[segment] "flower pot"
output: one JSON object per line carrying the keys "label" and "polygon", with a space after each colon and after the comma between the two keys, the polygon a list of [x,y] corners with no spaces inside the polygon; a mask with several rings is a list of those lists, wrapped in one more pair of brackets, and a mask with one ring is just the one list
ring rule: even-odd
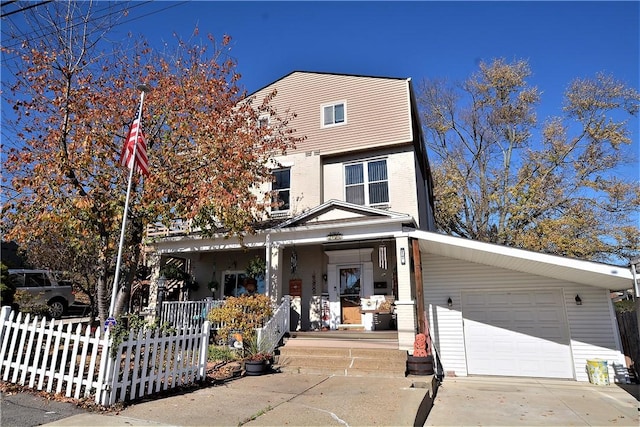
{"label": "flower pot", "polygon": [[245,361],[245,371],[246,375],[251,376],[257,376],[262,375],[265,371],[266,366],[266,362],[264,361]]}
{"label": "flower pot", "polygon": [[434,375],[433,356],[419,357],[415,357],[408,354],[407,357],[407,375]]}
{"label": "flower pot", "polygon": [[250,294],[252,294],[256,292],[257,288],[257,280],[253,278],[246,278],[244,281],[244,287],[246,291]]}

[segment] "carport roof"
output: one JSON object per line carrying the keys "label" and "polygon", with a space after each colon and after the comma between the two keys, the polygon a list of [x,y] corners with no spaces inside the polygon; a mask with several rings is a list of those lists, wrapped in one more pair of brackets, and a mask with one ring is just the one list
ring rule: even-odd
{"label": "carport roof", "polygon": [[606,289],[614,291],[633,288],[633,279],[630,269],[612,265],[580,260],[535,252],[430,232],[416,230],[409,233],[409,237],[418,239],[421,251],[457,259],[463,261],[481,264],[533,274]]}

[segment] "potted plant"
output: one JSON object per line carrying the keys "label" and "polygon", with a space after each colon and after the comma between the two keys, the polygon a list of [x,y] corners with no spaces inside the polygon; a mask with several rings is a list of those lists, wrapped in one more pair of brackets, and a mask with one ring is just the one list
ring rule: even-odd
{"label": "potted plant", "polygon": [[264,278],[266,270],[266,263],[263,259],[258,256],[256,256],[250,260],[248,265],[246,269],[246,274],[247,276],[244,281],[244,286],[248,294],[254,294],[257,290],[257,284],[258,280]]}
{"label": "potted plant", "polygon": [[209,289],[213,296],[215,296],[219,286],[219,283],[215,280],[211,280],[207,285]]}
{"label": "potted plant", "polygon": [[244,366],[246,375],[251,376],[257,376],[263,374],[273,359],[273,354],[267,350],[264,340],[260,340],[254,335],[244,341]]}
{"label": "potted plant", "polygon": [[161,276],[164,276],[167,280],[172,281],[181,282],[184,289],[191,291],[198,291],[199,285],[187,271],[185,271],[180,267],[173,263],[168,263],[164,265],[160,271]]}

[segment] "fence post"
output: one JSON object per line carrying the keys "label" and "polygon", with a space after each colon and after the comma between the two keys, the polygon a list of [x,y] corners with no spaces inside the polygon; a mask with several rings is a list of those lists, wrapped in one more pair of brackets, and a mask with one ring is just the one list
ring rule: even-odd
{"label": "fence post", "polygon": [[113,345],[110,335],[110,330],[108,330],[102,335],[100,349],[101,353],[100,360],[100,364],[98,372],[98,377],[96,389],[96,403],[105,406],[110,405],[111,395],[114,391],[112,388],[112,370],[114,369],[115,361],[111,354],[111,349]]}
{"label": "fence post", "polygon": [[11,307],[9,306],[2,306],[0,313],[0,344],[3,342],[5,333],[5,324],[9,319],[11,312]]}
{"label": "fence post", "polygon": [[198,374],[200,379],[204,378],[206,375],[206,370],[208,355],[208,350],[210,334],[210,322],[207,320],[205,320],[202,327],[202,333],[200,353],[198,362],[199,370]]}

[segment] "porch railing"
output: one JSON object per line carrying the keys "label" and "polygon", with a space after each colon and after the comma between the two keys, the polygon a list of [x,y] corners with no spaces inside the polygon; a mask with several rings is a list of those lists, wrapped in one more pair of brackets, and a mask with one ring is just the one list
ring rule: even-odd
{"label": "porch railing", "polygon": [[[200,301],[163,302],[160,312],[160,317],[161,323],[167,323],[175,328],[182,329],[190,328],[194,326],[202,326],[207,319],[207,313],[213,308],[218,307],[224,304],[224,300],[206,300]],[[289,332],[290,316],[290,296],[284,296],[280,305],[276,307],[272,316],[262,327],[256,330],[258,341],[262,344],[264,351],[272,352],[277,346],[284,334]],[[218,329],[224,325],[220,324],[210,323],[212,329]]]}
{"label": "porch railing", "polygon": [[176,219],[171,221],[169,227],[166,226],[160,223],[151,224],[147,225],[147,229],[146,231],[147,237],[166,237],[176,235],[185,235],[194,232],[200,231],[200,227],[193,227],[192,220]]}
{"label": "porch railing", "polygon": [[289,332],[290,308],[290,296],[286,295],[282,298],[282,302],[276,310],[270,320],[261,328],[257,330],[257,339],[262,345],[265,352],[272,352],[277,347],[279,342],[285,333]]}
{"label": "porch railing", "polygon": [[[207,319],[207,315],[211,309],[221,306],[225,302],[222,300],[205,300],[201,301],[180,301],[162,302],[160,313],[160,318],[161,324],[167,323],[173,327],[182,329],[189,328],[194,326],[201,327]],[[213,329],[219,327],[219,325],[212,324]]]}

